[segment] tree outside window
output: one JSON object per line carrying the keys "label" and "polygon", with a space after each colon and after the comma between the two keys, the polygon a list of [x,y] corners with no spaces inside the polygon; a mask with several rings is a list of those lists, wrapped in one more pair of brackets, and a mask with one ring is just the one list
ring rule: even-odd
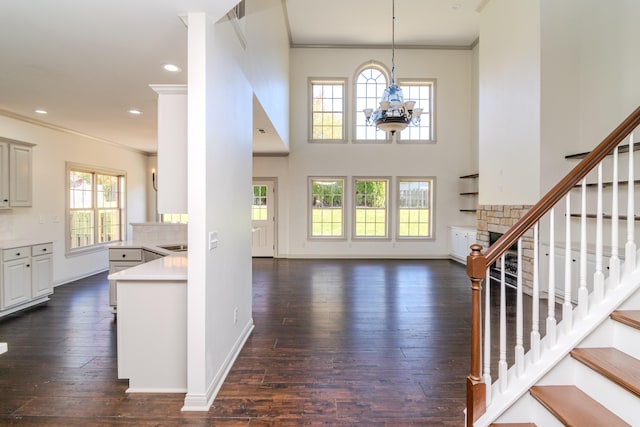
{"label": "tree outside window", "polygon": [[387,194],[388,180],[372,179],[356,179],[354,186],[355,220],[354,237],[387,237],[388,233],[387,229]]}
{"label": "tree outside window", "polygon": [[311,237],[344,237],[343,193],[344,183],[344,179],[318,178],[310,179],[311,197]]}

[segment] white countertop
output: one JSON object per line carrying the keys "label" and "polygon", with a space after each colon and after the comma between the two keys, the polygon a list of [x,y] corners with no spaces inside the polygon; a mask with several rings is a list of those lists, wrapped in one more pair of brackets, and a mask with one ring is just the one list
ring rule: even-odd
{"label": "white countertop", "polygon": [[4,343],[0,342],[0,354],[2,354],[8,351],[8,347],[7,343]]}
{"label": "white countertop", "polygon": [[167,256],[132,267],[109,275],[108,280],[125,281],[187,281],[187,274],[188,260],[186,252]]}
{"label": "white countertop", "polygon": [[17,239],[13,240],[0,240],[0,250],[21,247],[26,246],[30,246],[47,243],[52,243],[52,240],[42,239]]}

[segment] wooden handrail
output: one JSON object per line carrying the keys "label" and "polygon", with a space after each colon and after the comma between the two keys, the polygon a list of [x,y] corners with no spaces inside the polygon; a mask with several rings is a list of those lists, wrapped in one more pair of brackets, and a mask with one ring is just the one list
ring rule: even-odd
{"label": "wooden handrail", "polygon": [[501,255],[521,237],[570,191],[580,181],[592,170],[626,137],[640,124],[640,105],[569,173],[518,221],[491,246],[485,251],[486,266],[493,264]]}
{"label": "wooden handrail", "polygon": [[484,384],[481,375],[481,303],[482,281],[486,279],[487,268],[491,265],[520,238],[530,229],[566,195],[616,147],[635,129],[640,125],[640,105],[569,173],[556,185],[535,205],[491,246],[482,254],[482,246],[475,244],[471,246],[471,252],[467,259],[467,273],[471,281],[472,298],[471,323],[471,344],[470,373],[467,377],[467,412],[466,427],[473,427],[474,422],[486,411],[486,389],[491,384]]}

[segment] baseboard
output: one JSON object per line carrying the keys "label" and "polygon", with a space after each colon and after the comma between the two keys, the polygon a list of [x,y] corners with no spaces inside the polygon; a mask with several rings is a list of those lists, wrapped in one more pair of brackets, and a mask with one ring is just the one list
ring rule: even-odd
{"label": "baseboard", "polygon": [[239,354],[254,328],[253,318],[251,318],[236,341],[234,345],[216,376],[209,385],[205,393],[201,394],[191,393],[187,392],[184,400],[184,404],[181,411],[208,411],[225,380]]}
{"label": "baseboard", "polygon": [[373,259],[406,260],[429,260],[452,259],[449,254],[443,255],[419,255],[377,254],[373,255],[361,254],[356,255],[346,254],[279,254],[278,256],[274,256],[273,258],[282,259],[356,259],[354,260],[363,259]]}
{"label": "baseboard", "polygon": [[108,268],[103,268],[98,270],[81,275],[70,279],[66,279],[63,281],[53,285],[54,288],[62,285],[70,283],[98,274],[109,271],[108,270]]}

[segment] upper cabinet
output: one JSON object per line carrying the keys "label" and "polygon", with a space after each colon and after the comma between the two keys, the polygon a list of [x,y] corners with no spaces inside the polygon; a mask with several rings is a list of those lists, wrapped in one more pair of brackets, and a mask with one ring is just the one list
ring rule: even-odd
{"label": "upper cabinet", "polygon": [[158,213],[173,214],[187,213],[187,85],[151,85],[152,89],[158,93],[158,150],[157,201]]}
{"label": "upper cabinet", "polygon": [[21,207],[28,207],[32,206],[32,144],[0,138],[0,208]]}

